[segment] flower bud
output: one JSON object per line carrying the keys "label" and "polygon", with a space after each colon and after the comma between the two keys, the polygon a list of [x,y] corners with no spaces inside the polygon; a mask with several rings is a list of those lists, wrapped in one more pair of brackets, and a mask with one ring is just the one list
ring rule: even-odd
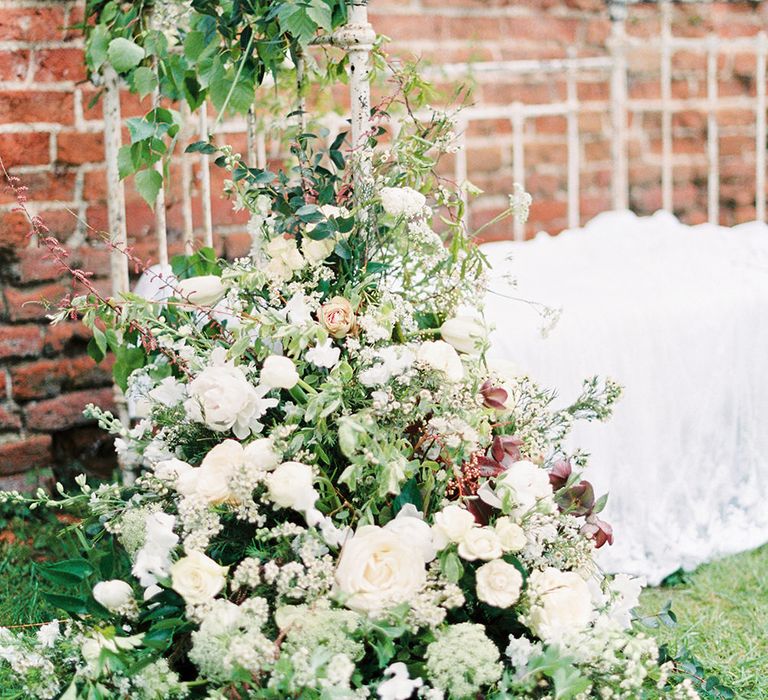
{"label": "flower bud", "polygon": [[572,468],[570,464],[567,460],[558,460],[553,466],[550,472],[549,478],[553,488],[556,491],[564,487],[572,473]]}
{"label": "flower bud", "polygon": [[133,592],[131,587],[127,582],[117,579],[97,583],[93,588],[92,594],[94,598],[98,603],[111,612],[116,612],[122,608],[124,608],[133,601]]}
{"label": "flower bud", "polygon": [[354,325],[355,321],[355,315],[351,303],[344,297],[337,296],[321,306],[319,313],[319,319],[322,324],[334,338],[341,338],[347,335]]}
{"label": "flower bud", "polygon": [[442,338],[460,352],[468,354],[478,354],[487,340],[488,335],[486,327],[479,319],[469,316],[457,316],[444,322],[440,329]]}
{"label": "flower bud", "polygon": [[509,394],[503,387],[495,386],[489,378],[482,386],[480,391],[483,398],[483,405],[488,408],[492,408],[498,410],[505,410]]}
{"label": "flower bud", "polygon": [[179,281],[176,285],[177,295],[195,305],[204,306],[213,306],[225,295],[226,289],[222,283],[221,278],[215,275],[204,275]]}
{"label": "flower bud", "polygon": [[612,545],[614,541],[612,526],[599,518],[594,514],[587,517],[585,524],[581,527],[581,532],[586,538],[595,540],[595,547],[599,549],[606,543]]}

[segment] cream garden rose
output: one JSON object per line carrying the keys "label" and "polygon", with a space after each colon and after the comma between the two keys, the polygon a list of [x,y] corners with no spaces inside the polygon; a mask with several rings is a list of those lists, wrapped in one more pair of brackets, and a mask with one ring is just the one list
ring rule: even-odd
{"label": "cream garden rose", "polygon": [[426,570],[422,553],[397,532],[373,525],[368,525],[359,528],[351,539],[343,545],[335,576],[336,585],[345,605],[351,609],[375,615],[409,600],[422,589],[426,581]]}
{"label": "cream garden rose", "polygon": [[336,244],[334,238],[327,238],[319,240],[315,240],[307,236],[302,241],[301,247],[302,253],[305,259],[310,266],[316,266],[323,262],[333,251]]}
{"label": "cream garden rose", "polygon": [[94,598],[98,603],[111,612],[115,612],[124,608],[134,602],[133,590],[129,584],[122,580],[114,579],[97,583],[93,588],[92,594]]}
{"label": "cream garden rose", "polygon": [[192,551],[186,556],[175,562],[170,569],[172,587],[188,604],[197,605],[209,602],[225,587],[228,568],[220,565],[200,551]]}
{"label": "cream garden rose", "polygon": [[355,320],[355,316],[353,308],[350,302],[345,298],[337,295],[321,306],[319,313],[319,319],[322,325],[328,330],[329,334],[335,338],[341,338],[347,335],[354,326]]}
{"label": "cream garden rose", "polygon": [[523,582],[522,576],[516,567],[500,559],[496,559],[479,567],[476,573],[476,590],[478,599],[490,605],[500,608],[508,608],[515,604],[519,598]]}
{"label": "cream garden rose", "polygon": [[432,368],[445,374],[448,379],[452,381],[460,381],[464,375],[464,369],[461,360],[454,347],[442,340],[436,341],[426,341],[421,344],[417,350],[416,359]]}
{"label": "cream garden rose", "polygon": [[552,567],[548,567],[542,571],[533,571],[528,580],[528,595],[531,605],[526,622],[534,633],[547,643],[556,643],[564,637],[586,629],[593,617],[592,597],[587,582],[577,572],[564,572]]}
{"label": "cream garden rose", "polygon": [[507,552],[517,552],[523,549],[527,543],[527,539],[524,530],[510,518],[506,516],[498,517],[494,524],[494,529],[499,538],[503,549]]}
{"label": "cream garden rose", "polygon": [[265,251],[270,259],[265,269],[266,274],[270,277],[278,281],[286,281],[290,279],[296,271],[300,270],[305,267],[306,262],[298,249],[295,239],[278,236],[270,241],[265,247]]}

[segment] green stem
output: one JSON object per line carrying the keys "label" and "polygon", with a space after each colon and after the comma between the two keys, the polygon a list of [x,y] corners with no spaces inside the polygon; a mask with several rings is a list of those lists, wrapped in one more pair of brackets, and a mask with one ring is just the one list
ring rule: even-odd
{"label": "green stem", "polygon": [[318,393],[317,390],[303,380],[299,378],[297,385],[307,392],[315,395]]}
{"label": "green stem", "polygon": [[255,33],[252,32],[245,50],[242,57],[235,76],[222,107],[217,116],[216,122],[211,130],[213,134],[222,120],[240,77],[254,40]]}

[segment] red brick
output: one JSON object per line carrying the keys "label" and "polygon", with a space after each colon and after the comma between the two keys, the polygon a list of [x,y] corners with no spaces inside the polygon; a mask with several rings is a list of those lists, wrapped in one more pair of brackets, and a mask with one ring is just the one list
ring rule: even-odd
{"label": "red brick", "polygon": [[104,147],[103,134],[99,133],[62,132],[57,137],[57,161],[64,164],[75,165],[90,162],[100,162],[104,160]]}
{"label": "red brick", "polygon": [[18,268],[19,272],[19,281],[25,284],[32,282],[50,281],[61,277],[64,272],[60,263],[49,254],[45,248],[32,247],[20,251]]}
{"label": "red brick", "polygon": [[12,475],[0,476],[0,490],[9,491],[17,491],[23,493],[33,493],[42,487],[49,491],[53,490],[54,484],[54,480],[50,473],[46,471],[40,472],[33,470]]}
{"label": "red brick", "polygon": [[30,225],[26,216],[22,212],[12,211],[0,213],[0,250],[5,249],[14,250],[26,244],[30,230]]}
{"label": "red brick", "polygon": [[[21,182],[27,189],[25,193],[28,201],[62,201],[69,202],[74,199],[75,185],[75,172],[63,172],[58,167],[40,172],[26,173],[20,176]],[[13,192],[0,190],[0,203],[10,203],[16,201]]]}
{"label": "red brick", "polygon": [[0,326],[0,359],[4,359],[12,357],[25,357],[38,355],[42,349],[42,336],[40,327],[31,324],[27,325],[10,326],[6,325]]}
{"label": "red brick", "polygon": [[0,123],[21,123],[44,122],[66,125],[72,124],[74,120],[74,108],[73,95],[67,92],[47,91],[17,91],[0,91]]}
{"label": "red brick", "polygon": [[27,50],[14,50],[12,51],[0,51],[0,80],[7,81],[22,81],[26,79],[29,63],[30,52]]}
{"label": "red brick", "polygon": [[27,41],[33,42],[44,40],[62,39],[62,29],[65,25],[64,6],[55,6],[53,7],[27,8],[12,9],[4,8],[0,14],[0,40]]}
{"label": "red brick", "polygon": [[59,301],[67,294],[68,290],[63,284],[53,283],[37,287],[21,289],[5,287],[5,295],[9,318],[14,321],[38,319],[42,320],[54,310]]}
{"label": "red brick", "polygon": [[252,237],[247,233],[233,233],[228,235],[224,238],[225,244],[225,257],[231,260],[237,258],[244,257],[248,255],[250,251],[252,243]]}
{"label": "red brick", "polygon": [[6,168],[18,165],[34,165],[47,164],[50,159],[50,137],[48,133],[39,132],[37,133],[20,133],[14,134],[10,133],[0,134],[0,155]]}
{"label": "red brick", "polygon": [[67,321],[58,324],[45,327],[44,339],[42,346],[43,354],[50,356],[66,351],[71,351],[75,348],[84,348],[91,336],[90,331],[78,321]]}
{"label": "red brick", "polygon": [[[21,426],[21,422],[19,417],[0,405],[0,430],[18,430]],[[0,468],[2,468],[1,464]]]}
{"label": "red brick", "polygon": [[114,410],[113,388],[105,388],[96,391],[90,390],[73,392],[50,399],[29,404],[26,408],[26,421],[28,428],[36,430],[55,431],[63,430],[91,423],[82,413],[86,405],[92,403],[108,410]]}
{"label": "red brick", "polygon": [[5,475],[14,474],[36,468],[50,467],[52,439],[50,435],[37,435],[28,438],[0,444],[0,474]]}
{"label": "red brick", "polygon": [[81,49],[69,48],[60,48],[58,49],[39,49],[35,55],[35,67],[33,79],[38,82],[83,81],[87,78],[84,54]]}
{"label": "red brick", "polygon": [[107,385],[111,383],[111,361],[97,365],[87,354],[74,358],[46,359],[12,367],[10,371],[12,383],[12,393],[14,400],[21,401],[52,397],[63,391],[88,387]]}

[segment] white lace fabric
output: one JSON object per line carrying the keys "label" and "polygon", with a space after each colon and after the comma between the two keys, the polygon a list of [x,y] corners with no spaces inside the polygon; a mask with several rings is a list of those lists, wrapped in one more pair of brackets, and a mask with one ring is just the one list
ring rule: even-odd
{"label": "white lace fabric", "polygon": [[[486,304],[486,316],[496,327],[491,354],[509,360],[544,386],[557,388],[563,406],[578,394],[582,379],[594,375],[610,376],[626,388],[612,419],[606,424],[577,424],[570,443],[592,454],[587,474],[599,493],[611,492],[603,517],[614,525],[615,545],[601,549],[599,560],[607,570],[644,576],[652,585],[680,567],[689,570],[706,561],[768,543],[768,226],[755,222],[730,228],[707,225],[687,227],[666,211],[644,218],[626,211],[602,213],[582,228],[551,237],[543,233],[527,243],[499,242],[483,246],[493,267]],[[509,295],[562,308],[561,319],[545,339],[541,334],[542,320],[535,306],[509,299]],[[511,286],[504,275],[511,275],[518,284]]]}

